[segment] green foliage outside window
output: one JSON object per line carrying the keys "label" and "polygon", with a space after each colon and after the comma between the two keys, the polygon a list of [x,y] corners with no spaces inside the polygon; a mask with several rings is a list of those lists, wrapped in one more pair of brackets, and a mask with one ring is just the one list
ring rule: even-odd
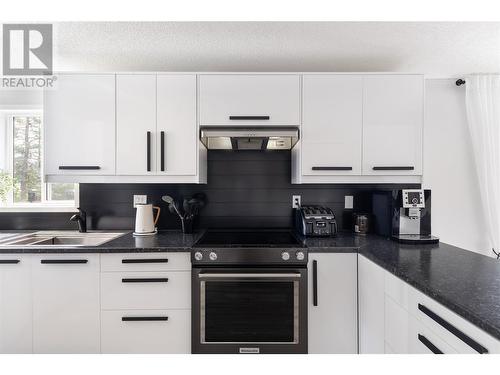
{"label": "green foliage outside window", "polygon": [[2,170],[0,170],[0,203],[5,203],[7,199],[7,197],[13,186],[13,180],[10,174],[5,172]]}

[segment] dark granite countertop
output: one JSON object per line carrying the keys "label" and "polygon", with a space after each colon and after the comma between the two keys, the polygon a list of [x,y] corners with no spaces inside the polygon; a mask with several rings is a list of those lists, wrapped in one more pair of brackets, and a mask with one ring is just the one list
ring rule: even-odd
{"label": "dark granite countertop", "polygon": [[338,233],[337,236],[332,238],[328,237],[320,238],[322,237],[314,238],[302,238],[307,248],[310,253],[322,252],[335,253],[356,253],[362,244],[364,244],[366,240],[366,236],[359,236],[352,233]]}
{"label": "dark granite countertop", "polygon": [[[359,236],[350,233],[340,233],[336,238],[308,238],[303,240],[309,252],[359,253],[427,295],[434,299],[498,339],[500,339],[500,262],[492,258],[468,251],[443,243],[436,245],[404,245],[375,235]],[[186,236],[178,231],[160,231],[156,236],[146,237],[134,237],[131,232],[100,246],[92,247],[54,248],[27,247],[21,248],[0,248],[0,253],[110,253],[137,252],[188,252],[204,231]]]}

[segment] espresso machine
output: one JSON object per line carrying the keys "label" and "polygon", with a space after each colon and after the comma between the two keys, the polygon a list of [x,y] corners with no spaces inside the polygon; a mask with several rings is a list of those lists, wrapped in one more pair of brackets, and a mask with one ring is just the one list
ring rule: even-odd
{"label": "espresso machine", "polygon": [[375,222],[374,226],[376,234],[385,235],[398,242],[410,244],[427,244],[438,243],[439,239],[431,234],[431,191],[427,189],[403,189],[398,190],[374,192],[372,196],[372,208]]}

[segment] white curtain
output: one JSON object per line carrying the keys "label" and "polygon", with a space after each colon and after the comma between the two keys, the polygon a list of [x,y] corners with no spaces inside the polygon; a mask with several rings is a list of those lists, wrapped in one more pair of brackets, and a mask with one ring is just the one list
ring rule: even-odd
{"label": "white curtain", "polygon": [[483,209],[485,216],[487,234],[490,239],[493,250],[498,256],[500,252],[500,74],[475,74],[466,77],[466,105],[468,125],[471,137],[477,175]]}

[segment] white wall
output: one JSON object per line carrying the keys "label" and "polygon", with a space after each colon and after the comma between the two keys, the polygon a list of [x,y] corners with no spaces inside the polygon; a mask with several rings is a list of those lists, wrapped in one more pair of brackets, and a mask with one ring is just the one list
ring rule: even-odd
{"label": "white wall", "polygon": [[43,90],[33,89],[0,89],[0,110],[16,110],[39,109],[43,108]]}
{"label": "white wall", "polygon": [[465,88],[456,86],[454,80],[448,79],[435,80],[426,80],[426,120],[424,133],[424,172],[423,187],[432,189],[432,231],[444,242],[493,257],[485,232],[478,186],[475,172],[473,155],[466,121],[465,102]]}

